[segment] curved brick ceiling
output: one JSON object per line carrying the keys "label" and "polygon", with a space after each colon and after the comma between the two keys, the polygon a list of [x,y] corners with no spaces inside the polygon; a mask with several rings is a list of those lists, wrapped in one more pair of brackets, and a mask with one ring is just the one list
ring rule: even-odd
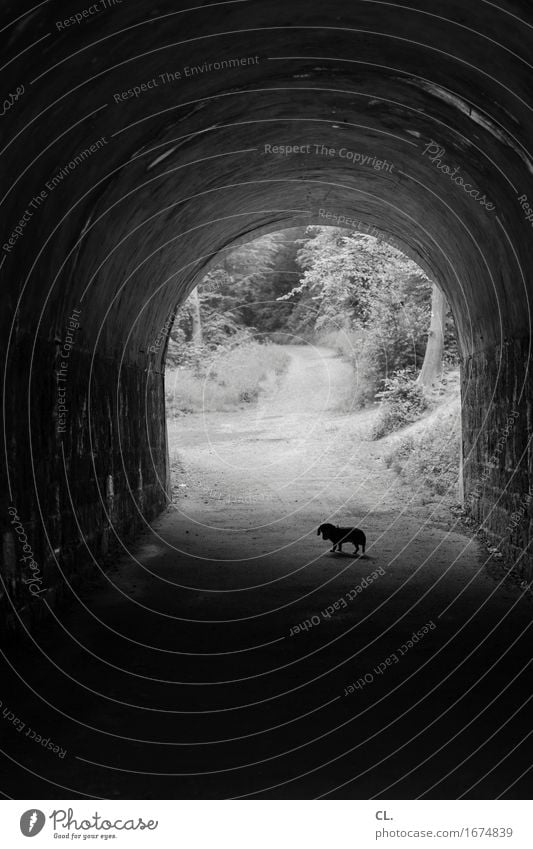
{"label": "curved brick ceiling", "polygon": [[[341,215],[377,228],[429,268],[443,286],[454,309],[465,354],[529,331],[529,311],[525,285],[530,286],[531,230],[523,195],[532,196],[530,66],[524,44],[532,13],[525,2],[409,2],[258,2],[198,3],[193,11],[179,11],[174,3],[107,2],[98,4],[46,2],[24,16],[20,2],[3,4],[4,23],[21,16],[4,31],[12,60],[3,72],[4,92],[26,89],[10,108],[3,158],[12,184],[4,201],[4,244],[39,191],[47,192],[6,253],[4,266],[10,277],[9,302],[13,308],[24,284],[18,326],[52,339],[74,307],[85,312],[79,342],[104,353],[141,361],[177,299],[218,249],[268,230],[303,223],[336,223],[324,214]],[[299,146],[298,152],[272,152],[279,145]],[[77,12],[83,19],[64,23]]]}

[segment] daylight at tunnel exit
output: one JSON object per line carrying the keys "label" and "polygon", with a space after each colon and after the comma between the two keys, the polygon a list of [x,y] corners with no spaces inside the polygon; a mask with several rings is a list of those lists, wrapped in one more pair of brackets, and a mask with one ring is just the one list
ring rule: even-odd
{"label": "daylight at tunnel exit", "polygon": [[[531,80],[533,9],[529,0],[389,0],[221,0],[191,4],[140,0],[4,0],[0,11],[2,206],[0,246],[2,379],[0,518],[0,823],[13,847],[42,832],[42,839],[114,839],[171,844],[179,811],[183,841],[208,847],[223,833],[228,847],[303,842],[311,849],[331,840],[428,846],[443,838],[460,845],[499,836],[509,847],[528,847],[527,802],[533,796],[531,638],[533,606],[533,384],[531,373],[533,250],[533,132]],[[273,809],[262,830],[248,805],[237,827],[227,800],[260,801]],[[316,800],[339,802],[336,815]]]}

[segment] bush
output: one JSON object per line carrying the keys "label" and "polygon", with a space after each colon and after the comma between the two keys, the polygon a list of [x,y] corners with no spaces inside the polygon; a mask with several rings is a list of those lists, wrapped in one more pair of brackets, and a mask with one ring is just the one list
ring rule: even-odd
{"label": "bush", "polygon": [[198,346],[187,340],[185,332],[175,325],[168,340],[166,359],[167,368],[171,367],[176,368],[180,366],[190,367],[196,372],[198,376],[205,375],[213,356],[220,350],[225,350],[242,345],[251,340],[251,333],[247,328],[237,331],[230,336],[226,335],[223,340],[216,343],[209,341]]}
{"label": "bush", "polygon": [[458,476],[460,460],[461,439],[460,426],[460,401],[458,397],[452,404],[438,410],[418,433],[408,434],[402,438],[397,438],[384,457],[385,465],[396,473],[407,483],[419,489],[423,487],[432,493],[441,496],[446,494],[455,502],[458,496]]}
{"label": "bush", "polygon": [[231,348],[222,348],[215,352],[204,351],[204,359],[197,363],[179,367],[167,372],[166,406],[169,415],[207,411],[231,410],[256,401],[270,380],[278,380],[286,370],[290,359],[287,353],[272,345],[265,345],[250,341]]}
{"label": "bush", "polygon": [[370,439],[377,440],[394,431],[417,420],[427,408],[428,404],[422,388],[416,382],[413,372],[409,369],[398,370],[391,378],[384,379],[385,389],[378,393],[376,397],[380,398],[382,402],[379,414],[371,430]]}
{"label": "bush", "polygon": [[338,355],[349,363],[353,371],[353,384],[347,393],[346,403],[343,405],[347,411],[357,408],[363,408],[375,401],[377,391],[382,386],[383,382],[379,372],[379,365],[375,354],[373,340],[366,332],[356,329],[341,328],[320,333],[316,339],[316,343],[332,349]]}

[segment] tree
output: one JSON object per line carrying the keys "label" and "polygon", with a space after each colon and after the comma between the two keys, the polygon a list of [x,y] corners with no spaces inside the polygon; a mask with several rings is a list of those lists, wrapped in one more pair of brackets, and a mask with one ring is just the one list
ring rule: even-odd
{"label": "tree", "polygon": [[434,282],[432,286],[431,311],[431,318],[425,355],[421,370],[416,381],[424,388],[429,388],[441,377],[443,365],[444,339],[447,311],[447,304],[445,296],[439,287]]}
{"label": "tree", "polygon": [[429,282],[419,266],[398,250],[387,243],[366,234],[355,232],[350,233],[340,228],[309,227],[305,239],[300,240],[301,247],[297,259],[303,273],[299,284],[283,297],[288,298],[298,297],[314,303],[316,315],[314,330],[329,330],[339,326],[340,321],[345,325],[366,328],[375,324],[378,313],[390,315],[392,302],[398,308],[402,307],[404,299],[411,301],[410,307],[417,308],[423,300],[428,302]]}
{"label": "tree", "polygon": [[198,347],[202,346],[203,341],[202,323],[200,305],[200,301],[197,287],[195,287],[189,295],[189,300],[191,308],[192,334],[192,341],[195,346]]}
{"label": "tree", "polygon": [[197,361],[202,353],[240,344],[258,332],[263,335],[286,333],[333,347],[352,362],[357,378],[356,404],[372,402],[390,377],[406,369],[414,380],[422,362],[420,386],[430,385],[441,372],[444,348],[450,355],[452,336],[445,328],[446,303],[439,289],[435,287],[416,263],[385,241],[366,234],[340,228],[316,227],[296,228],[266,235],[220,254],[219,262],[211,267],[178,313],[172,332],[169,352],[177,362]]}
{"label": "tree", "polygon": [[284,330],[288,318],[294,306],[292,302],[279,302],[278,297],[292,288],[301,275],[300,269],[296,262],[296,254],[299,248],[299,240],[306,231],[302,228],[293,228],[262,236],[227,253],[224,262],[224,269],[228,272],[231,282],[231,293],[235,297],[242,323],[246,326],[267,334],[279,330]]}
{"label": "tree", "polygon": [[420,267],[400,251],[383,240],[358,232],[350,232],[340,228],[309,227],[297,258],[303,273],[299,284],[283,297],[295,300],[295,307],[289,319],[289,326],[294,332],[312,339],[318,333],[323,343],[334,348],[352,361],[357,378],[353,399],[356,404],[363,405],[374,400],[377,393],[384,389],[386,379],[400,370],[417,371],[424,356],[427,328],[430,318],[431,283]]}

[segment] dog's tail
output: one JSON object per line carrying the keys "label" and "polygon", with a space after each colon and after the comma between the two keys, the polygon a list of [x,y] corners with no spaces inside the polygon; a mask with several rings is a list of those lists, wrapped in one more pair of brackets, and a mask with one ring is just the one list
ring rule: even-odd
{"label": "dog's tail", "polygon": [[317,535],[320,535],[320,530],[321,526],[320,526],[317,531]]}

